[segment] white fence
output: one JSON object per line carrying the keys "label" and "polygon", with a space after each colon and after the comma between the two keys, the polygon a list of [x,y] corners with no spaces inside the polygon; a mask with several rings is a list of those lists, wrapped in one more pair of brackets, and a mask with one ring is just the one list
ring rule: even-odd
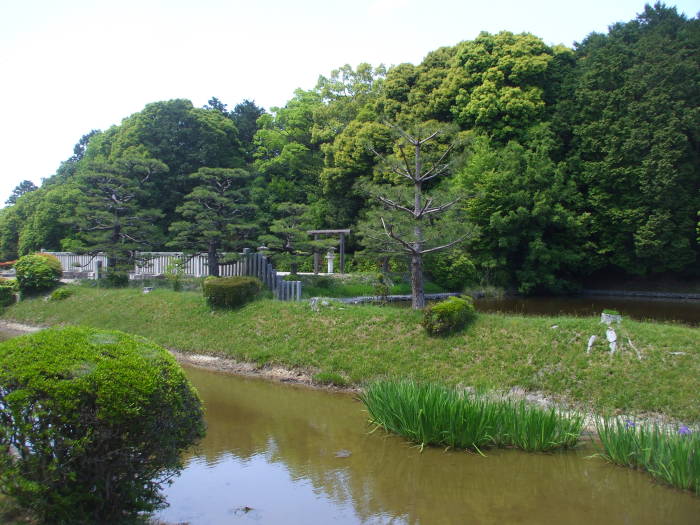
{"label": "white fence", "polygon": [[93,256],[89,255],[80,255],[70,252],[48,252],[44,251],[44,252],[57,257],[61,263],[63,272],[90,272],[94,274],[98,271],[98,266],[105,267],[107,266],[107,257],[103,255],[97,255]]}
{"label": "white fence", "polygon": [[[243,254],[238,254],[238,259],[235,263],[219,264],[219,275],[224,276],[253,276],[258,278],[272,291],[275,298],[282,300],[301,300],[301,281],[286,281],[278,275],[267,257],[259,253],[250,252],[246,250]],[[201,277],[209,275],[208,258],[206,254],[200,254],[193,256],[187,256],[180,252],[136,252],[136,258],[138,262],[131,273],[131,278],[138,279],[151,276],[159,276],[165,274],[169,266],[177,261],[185,261],[184,271],[187,276],[194,277]],[[98,270],[98,264],[103,267],[107,267],[107,257],[100,254],[95,256],[79,255],[69,252],[45,252],[57,257],[61,263],[64,272],[91,272],[94,276]]]}

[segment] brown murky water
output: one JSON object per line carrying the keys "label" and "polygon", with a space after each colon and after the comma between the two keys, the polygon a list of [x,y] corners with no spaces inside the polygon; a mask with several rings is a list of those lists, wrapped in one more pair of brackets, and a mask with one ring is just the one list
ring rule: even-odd
{"label": "brown murky water", "polygon": [[208,434],[198,449],[186,461],[187,467],[166,491],[170,506],[156,516],[167,523],[214,524],[241,523],[280,524],[616,524],[696,524],[700,522],[700,498],[659,485],[643,474],[608,464],[597,458],[587,459],[595,451],[590,445],[574,452],[551,454],[528,454],[515,451],[489,451],[486,457],[460,452],[429,449],[422,451],[380,431],[370,433],[362,405],[350,396],[191,369],[186,371],[201,393],[207,408]]}

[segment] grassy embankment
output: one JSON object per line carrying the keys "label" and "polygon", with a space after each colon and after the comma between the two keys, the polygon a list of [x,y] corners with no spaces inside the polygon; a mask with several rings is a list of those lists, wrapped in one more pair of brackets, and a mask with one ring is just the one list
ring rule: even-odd
{"label": "grassy embankment", "polygon": [[235,311],[210,311],[200,293],[159,290],[144,295],[137,289],[108,290],[77,287],[76,295],[58,302],[30,299],[5,310],[1,318],[34,325],[81,324],[124,331],[145,336],[164,346],[186,352],[222,354],[243,361],[307,369],[319,379],[331,379],[338,383],[361,384],[377,378],[397,377],[482,388],[539,390],[602,413],[632,413],[659,412],[690,423],[700,422],[700,330],[678,325],[625,321],[619,331],[624,344],[628,335],[643,355],[641,362],[625,343],[619,353],[611,357],[600,342],[589,356],[585,351],[588,338],[595,333],[604,339],[604,326],[595,318],[533,317],[482,314],[463,332],[444,338],[429,338],[420,326],[421,313],[406,309],[371,306],[331,306],[314,313],[306,302],[294,303],[260,300]]}

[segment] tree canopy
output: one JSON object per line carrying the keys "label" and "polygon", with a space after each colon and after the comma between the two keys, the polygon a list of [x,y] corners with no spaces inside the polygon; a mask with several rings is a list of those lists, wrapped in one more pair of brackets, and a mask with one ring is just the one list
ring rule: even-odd
{"label": "tree canopy", "polygon": [[[303,246],[310,241],[297,233],[292,243],[289,228],[362,230],[367,253],[399,255],[385,239],[372,241],[367,222],[383,212],[366,190],[374,184],[401,193],[399,179],[381,159],[399,159],[402,155],[388,122],[403,129],[441,129],[433,151],[423,151],[425,162],[436,162],[451,144],[449,171],[441,184],[430,180],[424,190],[443,195],[447,203],[460,193],[472,196],[453,209],[464,214],[481,233],[449,256],[430,256],[427,270],[454,287],[465,286],[466,275],[525,293],[573,291],[589,279],[611,272],[623,275],[651,276],[668,273],[698,277],[700,186],[700,20],[679,15],[675,9],[657,4],[646,7],[634,20],[613,24],[605,34],[593,33],[572,48],[548,45],[532,33],[490,33],[429,52],[420,64],[342,66],[319,79],[312,89],[297,89],[286,104],[265,111],[249,99],[230,106],[213,96],[202,109],[183,99],[154,102],[106,131],[91,131],[82,136],[71,155],[37,190],[26,184],[17,187],[8,206],[0,211],[0,257],[7,260],[35,250],[86,245],[86,206],[95,190],[93,176],[117,173],[133,182],[136,165],[162,166],[139,183],[133,201],[141,212],[151,211],[149,237],[152,248],[196,249],[183,233],[197,231],[195,206],[205,190],[202,177],[237,173],[237,205],[250,210],[249,223],[269,246]],[[237,236],[221,224],[220,247]],[[351,253],[361,248],[356,235],[346,245]],[[216,229],[207,227],[195,235],[205,238]]]}

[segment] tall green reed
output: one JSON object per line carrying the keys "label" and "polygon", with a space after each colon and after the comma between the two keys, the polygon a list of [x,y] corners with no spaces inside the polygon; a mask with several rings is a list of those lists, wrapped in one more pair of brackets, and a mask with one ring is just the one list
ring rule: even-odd
{"label": "tall green reed", "polygon": [[371,384],[360,397],[368,411],[371,422],[422,446],[432,445],[479,451],[491,447],[514,447],[529,451],[544,451],[575,446],[580,437],[583,426],[583,417],[577,414],[564,414],[552,408],[543,408],[518,401],[481,394],[460,392],[436,384],[422,384],[409,381],[380,381]]}
{"label": "tall green reed", "polygon": [[613,463],[649,472],[655,478],[678,488],[700,494],[700,432],[684,426],[672,429],[654,424],[639,424],[635,421],[616,419],[599,419],[596,425],[602,448],[600,456]]}

